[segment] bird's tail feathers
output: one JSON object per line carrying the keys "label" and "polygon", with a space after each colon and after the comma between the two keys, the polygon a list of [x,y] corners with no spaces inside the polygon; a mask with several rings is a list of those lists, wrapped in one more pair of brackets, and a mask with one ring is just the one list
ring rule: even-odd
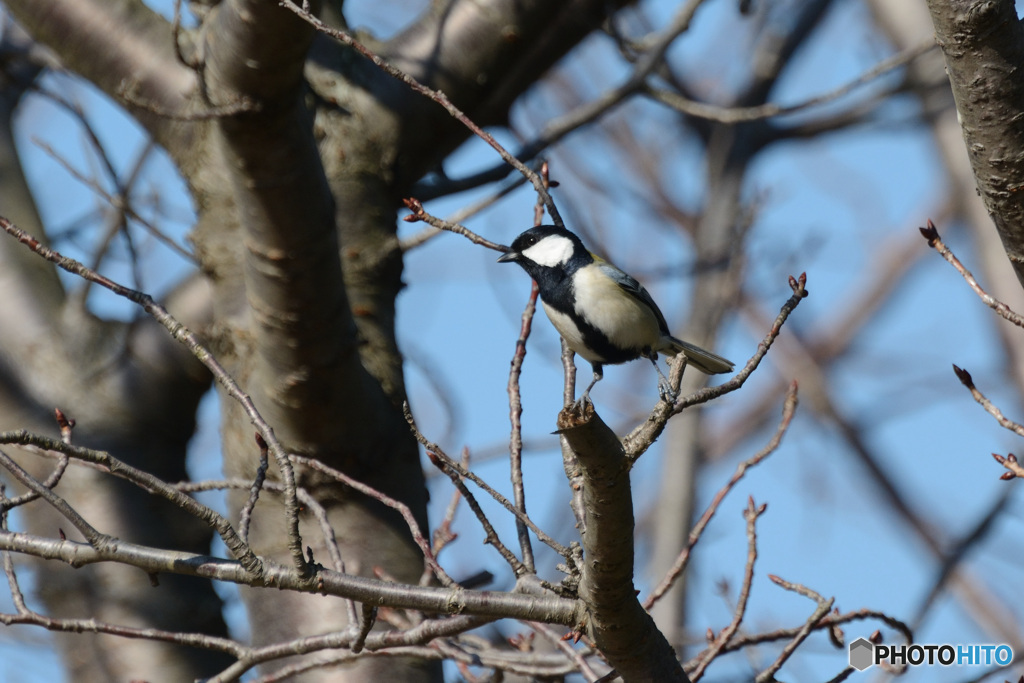
{"label": "bird's tail feathers", "polygon": [[671,344],[662,351],[672,356],[682,351],[688,360],[688,364],[707,374],[718,374],[731,372],[735,365],[730,361],[709,351],[675,337],[669,336]]}

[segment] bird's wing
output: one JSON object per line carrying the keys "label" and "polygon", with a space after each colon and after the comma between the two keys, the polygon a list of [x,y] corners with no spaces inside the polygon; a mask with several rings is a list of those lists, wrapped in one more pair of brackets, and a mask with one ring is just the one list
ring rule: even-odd
{"label": "bird's wing", "polygon": [[605,274],[616,282],[620,288],[643,303],[652,310],[656,317],[662,333],[669,334],[668,325],[661,311],[647,290],[633,277],[602,259],[596,258],[596,262]]}

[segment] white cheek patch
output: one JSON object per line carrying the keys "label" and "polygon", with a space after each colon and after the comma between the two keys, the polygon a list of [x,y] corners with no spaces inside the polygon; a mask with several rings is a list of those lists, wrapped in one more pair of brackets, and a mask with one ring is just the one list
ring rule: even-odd
{"label": "white cheek patch", "polygon": [[523,251],[523,256],[542,266],[553,267],[567,263],[573,254],[573,244],[571,240],[565,237],[556,235],[547,237]]}

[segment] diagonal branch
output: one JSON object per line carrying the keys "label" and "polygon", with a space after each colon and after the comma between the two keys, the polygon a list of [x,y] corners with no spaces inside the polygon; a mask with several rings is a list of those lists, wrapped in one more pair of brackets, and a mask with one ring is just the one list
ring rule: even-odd
{"label": "diagonal branch", "polygon": [[[139,98],[163,110],[172,111],[184,110],[197,82],[196,74],[176,60],[170,24],[139,0],[9,0],[4,4],[34,38],[56,52],[65,66],[83,76],[114,99],[127,87]],[[138,110],[139,119],[165,147],[172,148],[171,136],[183,132],[166,119]]]}
{"label": "diagonal branch", "polygon": [[206,347],[200,343],[195,334],[179,322],[147,294],[126,288],[87,268],[77,261],[67,258],[43,245],[36,239],[20,230],[4,218],[0,217],[0,227],[42,257],[67,271],[100,285],[140,306],[167,330],[178,341],[187,347],[192,353],[213,375],[229,395],[238,402],[269,447],[281,472],[286,491],[285,514],[287,518],[289,548],[295,565],[305,573],[307,569],[299,530],[297,497],[295,486],[294,472],[286,453],[271,428],[254,405],[252,400],[238,385]]}

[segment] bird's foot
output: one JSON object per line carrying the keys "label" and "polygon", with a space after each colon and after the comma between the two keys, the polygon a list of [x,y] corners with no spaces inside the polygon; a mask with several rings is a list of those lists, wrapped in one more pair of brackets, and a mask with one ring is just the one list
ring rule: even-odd
{"label": "bird's foot", "polygon": [[663,375],[659,377],[658,386],[659,395],[662,400],[670,404],[674,404],[678,399],[678,392],[674,391],[668,378]]}
{"label": "bird's foot", "polygon": [[589,396],[589,390],[583,393],[572,405],[574,411],[582,415],[588,406],[593,404]]}

